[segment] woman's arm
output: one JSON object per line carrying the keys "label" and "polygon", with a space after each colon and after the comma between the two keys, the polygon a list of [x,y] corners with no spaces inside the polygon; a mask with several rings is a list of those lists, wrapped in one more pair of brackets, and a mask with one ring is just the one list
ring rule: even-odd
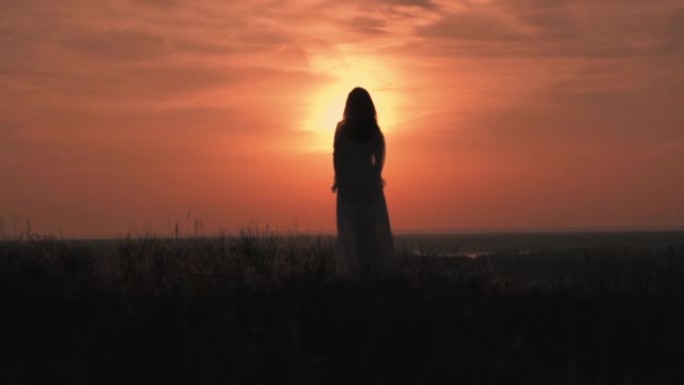
{"label": "woman's arm", "polygon": [[374,147],[374,151],[375,165],[377,170],[379,174],[381,174],[384,166],[385,158],[385,143],[384,136],[380,133],[379,137]]}
{"label": "woman's arm", "polygon": [[339,122],[336,128],[334,139],[333,150],[333,157],[334,177],[334,181],[333,185],[331,189],[333,193],[337,192],[338,187],[337,182],[337,175],[339,168],[339,164],[340,158],[338,148],[339,143],[340,129],[340,125]]}
{"label": "woman's arm", "polygon": [[[381,178],[383,169],[384,168],[385,158],[386,153],[384,135],[380,132],[377,140],[376,141],[373,151],[373,155],[375,160],[374,165],[376,169],[378,176]],[[384,187],[384,180],[381,179],[383,183]]]}

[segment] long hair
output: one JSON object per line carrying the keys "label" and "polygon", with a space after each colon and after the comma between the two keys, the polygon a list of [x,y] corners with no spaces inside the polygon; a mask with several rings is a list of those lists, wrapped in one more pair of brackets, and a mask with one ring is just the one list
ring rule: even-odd
{"label": "long hair", "polygon": [[380,130],[377,121],[377,115],[375,107],[370,95],[366,90],[360,87],[355,87],[348,95],[343,114],[343,119],[340,123],[344,130],[351,139],[358,142],[362,142],[370,139],[373,134]]}

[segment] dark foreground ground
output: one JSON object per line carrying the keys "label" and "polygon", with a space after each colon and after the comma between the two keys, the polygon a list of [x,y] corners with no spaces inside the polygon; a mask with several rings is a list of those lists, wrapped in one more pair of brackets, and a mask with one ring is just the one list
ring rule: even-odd
{"label": "dark foreground ground", "polygon": [[627,248],[597,248],[516,255],[512,252],[477,258],[402,255],[396,274],[374,282],[353,282],[332,276],[333,249],[331,239],[244,235],[236,238],[208,239],[134,239],[106,242],[76,242],[35,239],[0,244],[1,358],[0,384],[51,383],[93,384],[204,383],[345,383],[413,383],[676,384],[684,384],[684,294],[682,266],[675,247],[658,250]]}

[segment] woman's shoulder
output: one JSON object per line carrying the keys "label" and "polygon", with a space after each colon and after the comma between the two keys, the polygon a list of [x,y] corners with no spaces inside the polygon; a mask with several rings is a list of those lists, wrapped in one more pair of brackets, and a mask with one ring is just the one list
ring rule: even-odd
{"label": "woman's shoulder", "polygon": [[384,136],[381,130],[379,129],[373,133],[371,137],[371,141],[376,142],[383,142],[384,140]]}
{"label": "woman's shoulder", "polygon": [[340,121],[336,124],[335,133],[335,137],[337,138],[343,132],[344,128],[344,121]]}

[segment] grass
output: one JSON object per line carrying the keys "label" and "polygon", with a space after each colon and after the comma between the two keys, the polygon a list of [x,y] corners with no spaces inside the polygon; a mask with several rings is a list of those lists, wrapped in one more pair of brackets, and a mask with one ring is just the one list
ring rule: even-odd
{"label": "grass", "polygon": [[401,252],[396,273],[379,281],[354,282],[334,276],[334,238],[328,237],[285,236],[267,232],[245,230],[240,236],[216,238],[161,238],[149,236],[110,241],[65,241],[35,236],[0,244],[0,296],[3,312],[0,334],[5,357],[0,382],[10,384],[49,382],[102,383],[433,383],[448,381],[463,383],[628,384],[679,384],[684,378],[684,294],[676,250],[598,248],[522,254],[512,252],[474,258],[441,256],[425,251],[420,258]]}

